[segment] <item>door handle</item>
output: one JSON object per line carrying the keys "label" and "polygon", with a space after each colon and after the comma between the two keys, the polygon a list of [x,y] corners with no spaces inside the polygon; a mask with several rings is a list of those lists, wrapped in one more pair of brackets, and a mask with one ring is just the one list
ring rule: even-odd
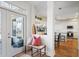
{"label": "door handle", "polygon": [[9,36],[8,36],[8,38],[13,38]]}
{"label": "door handle", "polygon": [[10,33],[8,33],[8,38],[11,38]]}
{"label": "door handle", "polygon": [[12,38],[14,37],[8,36],[8,38]]}

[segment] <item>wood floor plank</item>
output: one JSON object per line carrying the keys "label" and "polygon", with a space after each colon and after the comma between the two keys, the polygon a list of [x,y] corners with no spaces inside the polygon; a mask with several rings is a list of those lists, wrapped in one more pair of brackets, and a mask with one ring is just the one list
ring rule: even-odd
{"label": "wood floor plank", "polygon": [[55,50],[55,56],[58,57],[56,56],[60,57],[58,56],[63,57],[77,57],[78,55],[78,40],[76,39],[66,39],[66,41],[65,42],[61,42],[59,48],[58,46]]}

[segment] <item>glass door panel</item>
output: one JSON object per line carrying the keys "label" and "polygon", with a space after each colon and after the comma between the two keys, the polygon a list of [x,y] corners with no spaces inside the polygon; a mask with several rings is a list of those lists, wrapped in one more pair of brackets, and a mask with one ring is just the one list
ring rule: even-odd
{"label": "glass door panel", "polygon": [[12,37],[12,43],[11,41],[12,44],[11,45],[15,48],[17,48],[22,47],[24,42],[23,37],[23,17],[17,17],[17,18],[12,20],[12,35],[13,39]]}

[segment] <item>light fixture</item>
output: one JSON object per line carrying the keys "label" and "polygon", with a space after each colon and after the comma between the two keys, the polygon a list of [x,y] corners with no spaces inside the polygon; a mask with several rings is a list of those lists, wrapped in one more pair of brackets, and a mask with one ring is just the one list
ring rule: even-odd
{"label": "light fixture", "polygon": [[63,8],[58,8],[60,10]]}

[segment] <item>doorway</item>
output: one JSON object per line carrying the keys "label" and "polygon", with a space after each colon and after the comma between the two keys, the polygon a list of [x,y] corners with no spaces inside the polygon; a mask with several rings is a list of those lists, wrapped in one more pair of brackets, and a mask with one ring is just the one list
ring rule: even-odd
{"label": "doorway", "polygon": [[[78,9],[79,11],[78,6],[77,8],[75,4],[79,4],[79,2],[75,2],[71,1],[70,2],[68,1],[56,2],[55,0],[54,4],[55,2],[54,6],[54,10],[55,20],[55,44],[56,42],[55,47],[55,56],[57,57],[61,56],[62,57],[78,57],[78,41],[79,37],[78,39],[79,25],[78,27],[79,21],[78,22],[79,19],[79,13]],[[72,5],[74,6],[71,6]]]}

